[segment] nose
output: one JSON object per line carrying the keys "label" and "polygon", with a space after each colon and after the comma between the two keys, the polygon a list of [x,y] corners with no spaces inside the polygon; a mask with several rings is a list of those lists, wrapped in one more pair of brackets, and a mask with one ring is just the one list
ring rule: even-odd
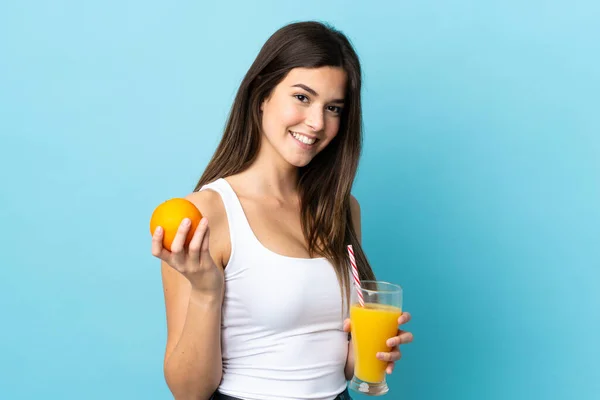
{"label": "nose", "polygon": [[318,107],[312,107],[308,112],[306,117],[305,122],[308,127],[314,131],[319,131],[323,130],[324,126],[324,115],[323,110]]}

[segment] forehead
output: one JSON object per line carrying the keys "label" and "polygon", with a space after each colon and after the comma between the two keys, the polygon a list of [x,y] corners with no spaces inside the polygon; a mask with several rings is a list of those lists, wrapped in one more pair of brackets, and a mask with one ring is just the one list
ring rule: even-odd
{"label": "forehead", "polygon": [[308,86],[319,94],[319,97],[337,99],[343,99],[346,90],[347,74],[341,67],[320,67],[318,68],[294,68],[289,72],[280,85],[289,88],[297,84],[302,84]]}

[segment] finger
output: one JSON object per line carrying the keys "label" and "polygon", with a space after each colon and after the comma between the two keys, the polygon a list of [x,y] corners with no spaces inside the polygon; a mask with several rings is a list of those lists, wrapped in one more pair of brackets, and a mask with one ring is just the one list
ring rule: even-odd
{"label": "finger", "polygon": [[387,375],[392,374],[393,370],[394,370],[395,364],[394,362],[390,362],[386,368],[386,373],[389,374]]}
{"label": "finger", "polygon": [[391,352],[378,352],[377,355],[377,359],[388,362],[393,362],[397,361],[401,358],[401,354],[400,350],[395,350]]}
{"label": "finger", "polygon": [[205,218],[203,218],[199,226],[203,229],[204,233],[203,234],[203,238],[201,246],[201,252],[200,256],[202,261],[212,263],[213,261],[210,254],[210,248],[209,244],[210,240],[210,229],[208,225],[208,220]]}
{"label": "finger", "polygon": [[164,232],[163,228],[159,226],[155,230],[155,231],[152,237],[152,244],[151,251],[152,255],[164,261],[168,260],[170,256],[170,252],[163,247],[163,242]]}
{"label": "finger", "polygon": [[412,342],[413,340],[413,334],[410,332],[400,330],[397,336],[391,338],[386,341],[386,345],[389,347],[394,347],[402,344],[406,344]]}
{"label": "finger", "polygon": [[189,247],[189,253],[190,257],[197,260],[200,256],[200,252],[204,237],[205,231],[205,227],[203,224],[204,219],[202,219],[198,225],[190,242]]}
{"label": "finger", "polygon": [[174,258],[182,262],[181,258],[185,255],[184,254],[185,241],[191,224],[190,218],[184,218],[181,223],[178,229],[173,241],[171,245],[171,252]]}
{"label": "finger", "polygon": [[411,320],[411,314],[408,312],[403,312],[401,316],[398,319],[398,324],[401,325],[407,323]]}
{"label": "finger", "polygon": [[346,332],[350,332],[351,330],[351,324],[350,319],[345,319],[343,323],[343,331]]}

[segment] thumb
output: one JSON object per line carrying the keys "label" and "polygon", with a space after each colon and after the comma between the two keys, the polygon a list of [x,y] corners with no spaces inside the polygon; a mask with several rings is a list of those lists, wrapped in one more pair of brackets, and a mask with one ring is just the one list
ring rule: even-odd
{"label": "thumb", "polygon": [[343,323],[343,331],[346,332],[350,332],[351,330],[351,324],[350,319],[345,319]]}

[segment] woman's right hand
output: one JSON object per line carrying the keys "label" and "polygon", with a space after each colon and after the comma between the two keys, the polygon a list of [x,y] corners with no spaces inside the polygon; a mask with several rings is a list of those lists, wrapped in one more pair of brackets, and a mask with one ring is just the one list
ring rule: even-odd
{"label": "woman's right hand", "polygon": [[189,245],[185,248],[185,240],[191,225],[190,220],[186,217],[180,225],[171,246],[171,252],[162,246],[164,231],[159,225],[152,236],[152,255],[161,259],[188,279],[192,286],[192,290],[208,295],[222,295],[224,287],[224,270],[216,265],[209,252],[209,240],[210,232],[207,219],[203,217],[197,228]]}

